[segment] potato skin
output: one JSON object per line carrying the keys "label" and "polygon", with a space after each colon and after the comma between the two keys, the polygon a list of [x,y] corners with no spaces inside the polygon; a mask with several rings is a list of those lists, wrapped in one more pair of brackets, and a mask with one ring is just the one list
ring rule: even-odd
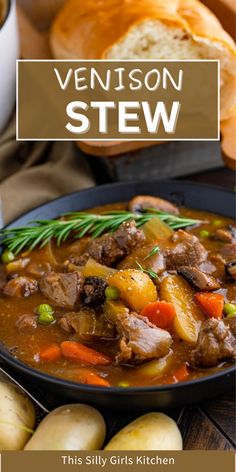
{"label": "potato skin", "polygon": [[109,284],[116,287],[120,290],[121,297],[127,304],[132,310],[139,312],[150,302],[153,302],[157,300],[157,293],[156,288],[154,284],[148,275],[140,270],[130,269],[120,270],[109,279]]}
{"label": "potato skin", "polygon": [[25,446],[25,450],[94,450],[101,449],[105,438],[106,430],[106,426],[103,417],[97,410],[90,406],[83,404],[69,404],[55,409],[44,418],[36,430],[34,434]]}
{"label": "potato skin", "polygon": [[105,448],[105,450],[173,450],[183,450],[182,438],[177,425],[173,419],[162,413],[153,412],[144,415],[138,418],[126,426],[112,438]]}
{"label": "potato skin", "polygon": [[33,429],[35,424],[35,411],[34,406],[30,399],[16,386],[8,382],[1,381],[0,384],[0,450],[3,451],[12,450],[10,451],[23,449],[31,434],[27,429]]}

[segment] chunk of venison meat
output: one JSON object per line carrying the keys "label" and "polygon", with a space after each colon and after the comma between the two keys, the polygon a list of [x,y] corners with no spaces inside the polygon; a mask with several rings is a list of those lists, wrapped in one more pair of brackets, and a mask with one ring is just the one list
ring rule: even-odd
{"label": "chunk of venison meat", "polygon": [[145,240],[145,237],[142,231],[137,228],[134,221],[130,221],[122,224],[114,233],[110,234],[105,234],[98,238],[91,241],[86,248],[86,252],[98,262],[107,266],[111,266],[117,262],[123,257],[131,253],[134,248]]}
{"label": "chunk of venison meat", "polygon": [[120,344],[119,342],[120,351],[116,358],[116,363],[119,364],[131,362],[137,363],[148,359],[164,357],[168,353],[172,342],[172,337],[168,332],[153,325],[144,317],[132,312],[128,314],[122,314],[117,316],[117,321],[116,326],[118,333],[120,336]]}
{"label": "chunk of venison meat", "polygon": [[108,285],[104,279],[100,277],[90,276],[85,279],[83,290],[84,291],[83,298],[83,302],[86,306],[95,308],[100,306],[104,303],[105,299],[105,290],[107,286]]}
{"label": "chunk of venison meat", "polygon": [[28,297],[38,292],[38,283],[35,279],[24,276],[19,276],[14,278],[7,282],[3,289],[3,294],[7,296],[14,296],[19,298],[24,297]]}
{"label": "chunk of venison meat", "polygon": [[75,336],[78,339],[89,341],[101,339],[111,340],[116,338],[116,334],[115,327],[107,321],[107,319],[102,315],[98,316],[94,310],[90,309],[84,309],[77,312],[71,312],[64,315],[58,322],[58,324],[64,332],[65,331],[67,334]]}
{"label": "chunk of venison meat", "polygon": [[90,256],[89,253],[85,252],[84,254],[77,256],[70,256],[63,264],[63,269],[68,272],[72,272],[78,270],[78,268],[84,266],[87,262]]}
{"label": "chunk of venison meat", "polygon": [[84,266],[89,258],[89,254],[85,252],[86,248],[87,245],[90,240],[90,237],[83,237],[82,239],[78,239],[71,244],[68,248],[69,254],[67,258],[64,262],[63,265],[63,269],[68,272],[78,271],[80,266]]}
{"label": "chunk of venison meat", "polygon": [[137,228],[135,221],[131,221],[127,222],[124,222],[113,234],[113,236],[115,240],[119,247],[120,248],[124,251],[125,255],[131,253],[134,248],[138,245],[139,245],[145,241],[145,237],[143,231]]}
{"label": "chunk of venison meat", "polygon": [[146,209],[152,208],[161,211],[177,215],[179,214],[179,210],[177,206],[166,200],[160,198],[147,195],[141,195],[133,198],[129,203],[128,207],[129,211],[133,212],[134,213],[141,212]]}
{"label": "chunk of venison meat", "polygon": [[172,237],[172,242],[175,243],[175,247],[166,249],[165,254],[166,266],[167,270],[178,270],[179,267],[186,266],[197,266],[206,260],[208,255],[207,251],[195,235],[190,234],[181,229],[176,231]]}
{"label": "chunk of venison meat", "polygon": [[234,261],[227,262],[225,265],[226,274],[230,276],[230,278],[234,279],[235,281],[236,279],[236,260],[232,260]]}
{"label": "chunk of venison meat", "polygon": [[214,277],[210,275],[205,273],[196,267],[187,266],[183,266],[178,269],[178,274],[182,276],[189,282],[197,288],[204,291],[213,291],[219,289],[221,285],[220,284]]}
{"label": "chunk of venison meat", "polygon": [[[216,272],[217,271],[216,262],[216,261],[218,262],[216,258],[211,258],[210,254],[209,256],[209,259],[201,263],[198,267],[201,271],[207,274],[211,274],[210,275]],[[210,260],[211,259],[213,260]]]}
{"label": "chunk of venison meat", "polygon": [[232,334],[236,337],[236,315],[232,317],[228,317],[223,320],[226,325],[227,326],[229,327]]}
{"label": "chunk of venison meat", "polygon": [[219,320],[212,318],[203,322],[198,338],[197,344],[191,355],[191,364],[200,368],[214,367],[224,361],[231,360],[236,358],[236,340],[227,324],[223,320]]}
{"label": "chunk of venison meat", "polygon": [[157,246],[152,243],[150,244],[146,244],[141,247],[135,249],[119,263],[117,267],[119,270],[128,269],[132,268],[137,269],[137,262],[141,263],[144,269],[151,268],[157,275],[162,273],[165,269],[165,261],[163,253],[159,252],[151,256],[150,255],[151,251]]}
{"label": "chunk of venison meat", "polygon": [[236,242],[231,242],[233,243],[225,244],[221,249],[220,247],[219,252],[225,262],[229,262],[235,259],[236,259]]}
{"label": "chunk of venison meat", "polygon": [[37,328],[37,317],[36,315],[24,314],[20,316],[16,322],[16,327],[21,331],[31,330]]}
{"label": "chunk of venison meat", "polygon": [[74,309],[81,299],[81,295],[83,290],[84,280],[83,276],[80,272],[62,273],[58,273],[52,272],[44,275],[41,279],[39,283],[40,290],[43,295],[53,304],[60,307],[70,309]]}
{"label": "chunk of venison meat", "polygon": [[216,230],[214,235],[215,239],[219,240],[223,242],[230,243],[236,240],[236,229],[234,226],[230,225],[226,228],[220,228]]}
{"label": "chunk of venison meat", "polygon": [[87,250],[89,255],[98,262],[102,264],[107,266],[111,266],[119,260],[124,256],[124,251],[120,248],[115,240],[114,241],[113,235],[107,234],[93,240],[88,246]]}

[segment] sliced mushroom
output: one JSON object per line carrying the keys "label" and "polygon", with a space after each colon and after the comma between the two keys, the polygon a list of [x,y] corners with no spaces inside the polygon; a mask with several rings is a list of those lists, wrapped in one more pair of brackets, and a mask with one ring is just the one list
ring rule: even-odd
{"label": "sliced mushroom", "polygon": [[231,225],[230,224],[227,228],[223,228],[217,229],[214,235],[215,239],[219,240],[223,242],[229,243],[233,242],[236,238],[236,228]]}
{"label": "sliced mushroom", "polygon": [[227,275],[229,275],[232,279],[236,280],[236,260],[232,260],[234,261],[231,261],[225,264],[225,267]]}
{"label": "sliced mushroom", "polygon": [[191,283],[196,287],[201,290],[207,291],[211,291],[216,290],[220,288],[220,285],[218,281],[212,276],[203,272],[197,268],[195,267],[187,266],[183,266],[178,269],[178,274],[183,276],[187,281]]}
{"label": "sliced mushroom", "polygon": [[179,213],[179,209],[175,205],[168,201],[160,198],[147,195],[139,195],[141,196],[134,197],[129,203],[128,207],[129,211],[136,213],[138,212],[142,212],[144,209],[151,208],[161,211],[169,213],[178,215]]}

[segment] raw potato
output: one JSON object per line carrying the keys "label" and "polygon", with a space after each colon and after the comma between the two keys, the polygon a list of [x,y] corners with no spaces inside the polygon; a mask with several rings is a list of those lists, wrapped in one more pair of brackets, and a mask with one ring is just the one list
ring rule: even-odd
{"label": "raw potato", "polygon": [[1,381],[0,384],[0,451],[12,450],[19,450],[23,449],[30,436],[35,424],[35,411],[33,403],[30,400],[19,388],[8,382]]}
{"label": "raw potato", "polygon": [[24,450],[73,450],[77,451],[82,450],[96,450],[101,449],[105,438],[106,430],[106,426],[103,417],[97,410],[90,406],[83,404],[70,404],[58,408],[54,410],[45,417],[36,430],[34,434],[27,444]]}
{"label": "raw potato", "polygon": [[181,434],[175,421],[163,413],[157,413],[153,412],[140,417],[125,427],[112,438],[105,448],[105,450],[179,450],[183,449],[182,439]]}
{"label": "raw potato", "polygon": [[193,344],[197,342],[198,335],[202,320],[203,322],[204,317],[200,309],[194,301],[194,291],[190,285],[181,277],[177,275],[169,276],[165,277],[161,284],[161,298],[168,302],[172,303],[176,311],[176,315],[173,322],[173,326],[178,336],[185,341]]}
{"label": "raw potato", "polygon": [[151,280],[148,275],[140,270],[130,269],[118,271],[114,276],[112,276],[109,281],[109,284],[118,288],[120,292],[122,300],[124,300],[131,309],[140,312],[149,302],[153,302],[157,300],[157,293],[156,288],[154,284]]}

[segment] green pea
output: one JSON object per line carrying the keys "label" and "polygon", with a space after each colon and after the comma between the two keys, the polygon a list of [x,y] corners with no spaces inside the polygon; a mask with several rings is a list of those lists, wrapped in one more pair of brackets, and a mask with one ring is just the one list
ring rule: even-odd
{"label": "green pea", "polygon": [[40,304],[36,309],[36,313],[39,315],[43,313],[48,313],[53,315],[54,311],[52,307],[48,304]]}
{"label": "green pea", "polygon": [[112,300],[116,300],[120,298],[120,292],[118,288],[111,286],[107,286],[105,290],[105,294],[106,298]]}
{"label": "green pea", "polygon": [[202,238],[206,237],[205,238],[209,237],[210,233],[208,230],[201,230],[200,233],[200,237],[204,237]]}
{"label": "green pea", "polygon": [[13,252],[9,251],[4,251],[1,257],[2,262],[5,264],[6,264],[13,261],[15,258],[15,256]]}
{"label": "green pea", "polygon": [[214,226],[218,227],[222,226],[223,223],[222,220],[214,220],[213,223]]}
{"label": "green pea", "polygon": [[52,313],[48,312],[43,312],[38,316],[38,320],[37,320],[39,324],[47,325],[52,324],[55,320],[55,319]]}
{"label": "green pea", "polygon": [[126,388],[130,386],[129,382],[125,381],[122,381],[118,383],[117,386],[119,387]]}
{"label": "green pea", "polygon": [[225,315],[229,316],[233,316],[236,315],[236,305],[231,303],[226,303],[224,306],[224,310],[223,310]]}

